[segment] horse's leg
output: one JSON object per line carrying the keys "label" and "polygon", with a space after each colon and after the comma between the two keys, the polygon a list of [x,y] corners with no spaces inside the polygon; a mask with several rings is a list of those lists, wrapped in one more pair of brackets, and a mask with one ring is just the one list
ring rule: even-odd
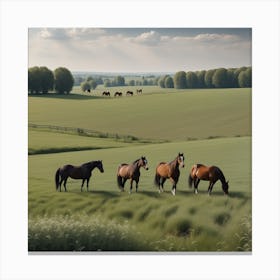
{"label": "horse's leg", "polygon": [[83,184],[84,186],[85,179],[83,179],[82,182],[81,188],[81,192],[82,192]]}
{"label": "horse's leg", "polygon": [[63,183],[64,187],[66,193],[67,190],[66,185],[68,177],[67,176],[64,180],[64,185]]}
{"label": "horse's leg", "polygon": [[211,187],[210,190],[210,194],[211,194],[213,187],[216,182],[213,182]]}
{"label": "horse's leg", "polygon": [[161,180],[161,187],[160,192],[164,192],[164,184],[166,180],[166,178],[162,177]]}
{"label": "horse's leg", "polygon": [[211,195],[211,193],[214,183],[211,181],[210,181],[208,189],[208,195]]}
{"label": "horse's leg", "polygon": [[133,179],[131,179],[130,182],[130,189],[129,194],[133,193],[132,192],[133,183]]}
{"label": "horse's leg", "polygon": [[173,185],[172,188],[171,192],[175,197],[176,193],[176,187],[177,181],[172,178],[170,178],[171,181]]}
{"label": "horse's leg", "polygon": [[198,179],[197,177],[196,180],[194,182],[194,190],[195,194],[198,194],[198,185],[200,181],[199,177]]}
{"label": "horse's leg", "polygon": [[89,182],[90,178],[85,179],[87,180],[87,193],[88,191]]}
{"label": "horse's leg", "polygon": [[127,180],[127,178],[123,178],[122,187],[123,187],[123,191],[124,191],[124,187]]}
{"label": "horse's leg", "polygon": [[136,192],[138,192],[138,188],[139,178],[135,180],[136,184]]}

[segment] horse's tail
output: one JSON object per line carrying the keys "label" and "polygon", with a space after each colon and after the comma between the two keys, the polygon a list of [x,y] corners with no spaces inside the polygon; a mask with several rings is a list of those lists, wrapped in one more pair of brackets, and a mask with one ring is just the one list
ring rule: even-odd
{"label": "horse's tail", "polygon": [[59,176],[60,168],[58,168],[56,172],[55,176],[56,190],[58,190],[59,184]]}
{"label": "horse's tail", "polygon": [[118,173],[117,178],[117,183],[120,190],[123,191],[124,190],[123,181],[122,183],[122,178]]}
{"label": "horse's tail", "polygon": [[160,185],[160,176],[157,172],[155,175],[154,182],[154,184],[159,187]]}

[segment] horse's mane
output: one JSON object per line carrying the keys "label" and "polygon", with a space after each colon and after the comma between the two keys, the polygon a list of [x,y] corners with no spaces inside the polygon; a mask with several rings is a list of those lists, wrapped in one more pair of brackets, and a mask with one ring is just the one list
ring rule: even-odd
{"label": "horse's mane", "polygon": [[136,160],[132,163],[135,164],[136,164],[139,160],[140,162],[140,158]]}
{"label": "horse's mane", "polygon": [[82,166],[87,166],[91,165],[96,162],[100,162],[100,160],[96,160],[98,161],[92,161],[82,164]]}

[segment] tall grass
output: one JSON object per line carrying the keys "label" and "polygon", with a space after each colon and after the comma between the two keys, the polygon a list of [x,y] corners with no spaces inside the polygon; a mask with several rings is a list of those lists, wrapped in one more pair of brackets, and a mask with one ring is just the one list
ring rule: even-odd
{"label": "tall grass", "polygon": [[61,216],[47,216],[29,219],[28,244],[29,251],[145,251],[149,249],[146,242],[141,237],[133,228],[126,223],[120,224],[113,221],[105,222],[100,218],[89,218],[86,216],[65,216],[59,215]]}

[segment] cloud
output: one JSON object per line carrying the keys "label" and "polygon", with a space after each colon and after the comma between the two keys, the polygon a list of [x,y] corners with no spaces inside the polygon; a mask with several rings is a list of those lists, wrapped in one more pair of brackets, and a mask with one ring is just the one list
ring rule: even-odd
{"label": "cloud", "polygon": [[161,41],[162,36],[157,32],[152,30],[151,31],[142,33],[143,34],[138,35],[138,36],[131,39],[132,42],[143,44],[143,45],[147,45],[151,46],[158,45]]}
{"label": "cloud", "polygon": [[65,28],[67,29],[61,28],[44,28],[39,32],[39,36],[43,39],[62,40],[80,39],[91,40],[96,37],[106,34],[106,32],[104,29],[94,28]]}

